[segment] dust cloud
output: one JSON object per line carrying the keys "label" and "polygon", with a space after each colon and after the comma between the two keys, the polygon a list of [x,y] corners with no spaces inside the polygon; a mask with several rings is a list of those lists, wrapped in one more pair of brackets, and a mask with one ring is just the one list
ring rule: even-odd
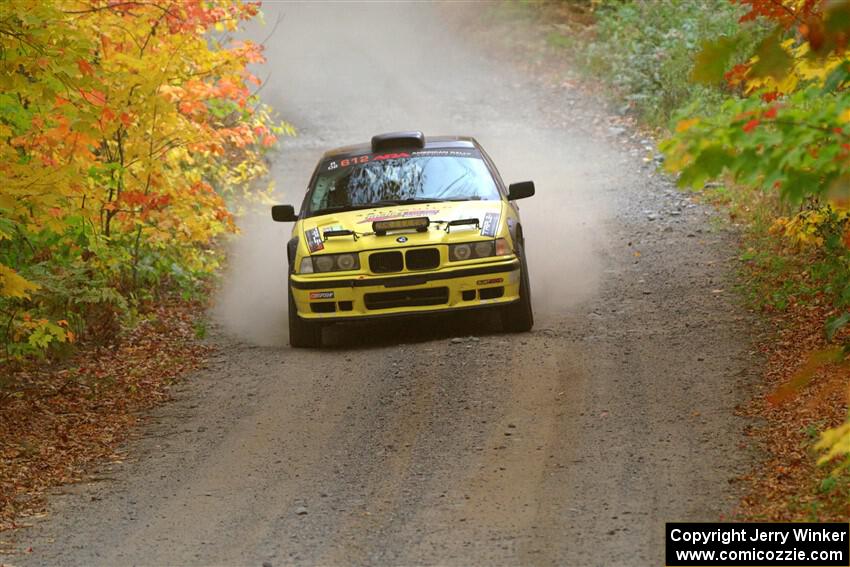
{"label": "dust cloud", "polygon": [[284,345],[288,341],[286,284],[287,278],[287,266],[285,258],[280,262],[279,249],[285,246],[287,238],[283,238],[268,214],[253,212],[239,219],[240,235],[232,242],[228,255],[228,266],[213,309],[213,318],[230,333],[248,342],[262,346]]}
{"label": "dust cloud", "polygon": [[[260,95],[298,129],[298,137],[285,140],[271,170],[278,202],[299,205],[314,165],[324,151],[332,147],[368,141],[374,133],[415,129],[431,135],[458,134],[475,136],[495,161],[506,183],[531,179],[536,183],[537,196],[520,203],[531,277],[534,307],[538,325],[546,325],[547,315],[569,309],[594,293],[600,274],[599,256],[609,172],[605,170],[609,151],[587,137],[552,126],[537,86],[461,41],[445,22],[452,19],[452,5],[419,4],[264,3],[267,25],[247,31],[254,40],[265,41],[268,62],[258,74],[269,79]],[[267,210],[238,219],[242,235],[231,245],[229,265],[215,303],[214,316],[229,334],[259,345],[284,345],[287,341],[286,246],[293,225],[273,223]]]}

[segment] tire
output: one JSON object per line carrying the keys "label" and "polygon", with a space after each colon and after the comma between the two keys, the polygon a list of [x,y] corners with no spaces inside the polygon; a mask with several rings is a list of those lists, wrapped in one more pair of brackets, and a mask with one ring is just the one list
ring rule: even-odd
{"label": "tire", "polygon": [[504,330],[508,332],[527,332],[531,330],[534,322],[528,271],[526,258],[524,252],[524,247],[521,243],[518,247],[518,255],[520,258],[520,270],[521,268],[520,281],[519,300],[503,309],[502,314],[502,325]]}
{"label": "tire", "polygon": [[296,307],[290,286],[288,289],[288,306],[289,338],[290,346],[294,348],[314,348],[321,347],[322,343],[322,327],[320,323],[316,323],[304,320],[298,316]]}

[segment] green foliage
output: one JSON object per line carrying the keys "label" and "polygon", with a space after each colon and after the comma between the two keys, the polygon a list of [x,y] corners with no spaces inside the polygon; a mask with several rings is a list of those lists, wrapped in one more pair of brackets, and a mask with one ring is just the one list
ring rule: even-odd
{"label": "green foliage", "polygon": [[[778,217],[770,231],[787,244],[787,248],[776,252],[768,245],[763,247],[760,256],[770,262],[756,263],[753,278],[766,278],[768,286],[759,286],[761,297],[756,299],[781,309],[787,306],[789,297],[803,298],[823,294],[840,307],[850,306],[850,250],[847,246],[848,216],[846,209],[821,204],[846,194],[850,175],[848,168],[848,137],[842,126],[850,106],[850,93],[843,90],[825,92],[820,84],[812,84],[774,103],[765,103],[756,91],[753,96],[727,99],[714,114],[680,121],[675,135],[660,146],[668,157],[665,167],[680,172],[680,185],[700,188],[707,181],[724,175],[741,186],[759,187],[802,209],[792,217]],[[683,112],[680,117],[692,116],[697,111],[693,107]]]}
{"label": "green foliage", "polygon": [[835,336],[837,332],[850,323],[850,312],[846,312],[829,319],[827,323],[825,329],[828,340],[832,340]]}
{"label": "green foliage", "polygon": [[[653,126],[666,126],[672,113],[685,105],[694,105],[709,110],[721,102],[726,94],[716,86],[718,69],[714,67],[711,76],[713,85],[690,82],[694,59],[703,43],[719,38],[736,36],[741,9],[725,1],[709,2],[702,0],[631,0],[622,2],[609,1],[601,3],[596,12],[595,39],[587,46],[583,55],[586,64],[594,74],[603,76],[644,120]],[[723,62],[739,59],[761,33],[760,28],[753,26],[752,36],[743,40],[729,40]]]}
{"label": "green foliage", "polygon": [[711,85],[716,85],[723,81],[724,76],[732,61],[739,52],[742,41],[741,35],[731,37],[725,36],[703,41],[695,59],[695,64],[691,73],[691,79],[696,82]]}
{"label": "green foliage", "polygon": [[[676,135],[662,145],[662,150],[669,155],[668,168],[681,173],[679,181],[682,186],[701,187],[705,181],[727,173],[738,183],[774,187],[791,203],[801,203],[805,198],[825,196],[829,189],[844,184],[843,178],[847,175],[847,160],[841,159],[848,151],[841,146],[848,141],[848,136],[841,127],[843,113],[850,108],[850,95],[843,91],[825,95],[820,85],[812,85],[790,96],[780,104],[769,106],[758,96],[727,99],[713,114],[680,122]],[[682,118],[696,114],[698,109],[690,107],[681,114]]]}
{"label": "green foliage", "polygon": [[837,488],[838,482],[838,478],[832,476],[824,478],[821,482],[819,489],[820,493],[827,493],[831,492]]}
{"label": "green foliage", "polygon": [[196,338],[201,340],[206,338],[208,331],[206,321],[200,319],[193,322],[193,330]]}

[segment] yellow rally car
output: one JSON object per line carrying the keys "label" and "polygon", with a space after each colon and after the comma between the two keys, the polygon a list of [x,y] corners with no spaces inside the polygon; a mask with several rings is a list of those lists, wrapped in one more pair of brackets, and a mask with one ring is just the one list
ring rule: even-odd
{"label": "yellow rally car", "polygon": [[534,195],[533,182],[515,183],[506,188],[490,158],[472,137],[439,137],[426,140],[422,132],[401,132],[375,136],[370,143],[336,149],[325,153],[314,172],[298,216],[291,204],[271,207],[274,221],[295,223],[287,249],[289,265],[289,320],[290,344],[294,347],[320,346],[324,324],[391,316],[406,316],[480,308],[499,308],[506,331],[530,331],[533,319],[522,226],[514,200]]}

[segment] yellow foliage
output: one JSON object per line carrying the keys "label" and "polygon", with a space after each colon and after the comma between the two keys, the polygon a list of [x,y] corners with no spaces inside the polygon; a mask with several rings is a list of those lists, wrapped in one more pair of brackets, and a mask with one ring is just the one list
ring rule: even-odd
{"label": "yellow foliage", "polygon": [[0,296],[21,298],[25,298],[29,297],[31,291],[36,291],[39,287],[37,284],[30,282],[16,273],[14,270],[4,265],[0,264]]}
{"label": "yellow foliage", "polygon": [[824,231],[828,224],[839,223],[846,223],[850,213],[847,209],[837,209],[830,205],[828,205],[815,209],[806,210],[790,217],[780,217],[775,220],[770,228],[770,233],[782,236],[799,248],[823,247],[824,243]]}
{"label": "yellow foliage", "polygon": [[[850,422],[846,422],[839,426],[822,432],[821,437],[815,446],[816,449],[826,451],[819,459],[818,463],[822,465],[827,463],[838,457],[844,457],[850,453]],[[844,468],[848,465],[846,463],[840,468]]]}
{"label": "yellow foliage", "polygon": [[[746,78],[746,92],[749,94],[762,89],[784,93],[790,93],[796,90],[798,86],[813,82],[822,85],[831,72],[841,65],[845,58],[834,53],[826,57],[811,57],[809,44],[805,42],[795,46],[795,39],[788,39],[782,42],[781,47],[793,58],[793,64],[786,75],[780,80],[770,76]],[[759,57],[755,56],[750,60],[751,64],[757,61]]]}

